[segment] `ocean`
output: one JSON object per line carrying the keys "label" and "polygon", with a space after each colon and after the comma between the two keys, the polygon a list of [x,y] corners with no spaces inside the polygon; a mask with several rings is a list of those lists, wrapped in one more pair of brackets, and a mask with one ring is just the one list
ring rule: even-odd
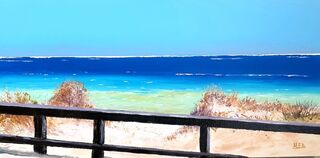
{"label": "ocean", "polygon": [[291,103],[304,102],[311,102],[316,105],[320,105],[320,55],[268,55],[250,56],[240,55],[238,56],[196,56],[174,57],[64,57],[26,57],[12,58],[4,57],[0,58],[0,86],[2,93],[8,91],[16,91],[27,92],[31,94],[32,98],[44,104],[53,96],[54,92],[63,81],[72,81],[74,80],[83,82],[89,93],[90,101],[99,108],[126,110],[159,112],[166,113],[189,114],[201,98],[203,93],[209,88],[216,87],[227,93],[237,92],[240,97],[250,96],[260,101],[279,101]]}

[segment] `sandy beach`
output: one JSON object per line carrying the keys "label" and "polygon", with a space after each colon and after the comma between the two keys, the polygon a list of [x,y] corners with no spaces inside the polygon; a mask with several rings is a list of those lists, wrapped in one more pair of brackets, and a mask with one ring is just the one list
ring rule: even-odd
{"label": "sandy beach", "polygon": [[[320,156],[319,146],[320,136],[316,135],[290,133],[251,131],[244,130],[222,129],[211,130],[211,152],[216,153],[224,153],[249,156],[252,157],[277,156]],[[106,136],[105,143],[108,144],[147,147],[151,147],[165,149],[170,149],[195,151],[199,150],[198,145],[199,131],[195,129],[178,136],[170,140],[167,139],[182,126],[173,126],[153,124],[114,122],[106,126]],[[0,144],[0,158],[18,158],[29,157],[58,158],[62,157],[69,158],[86,158],[91,156],[91,150],[48,147],[48,155],[40,155],[32,152],[32,145]],[[92,142],[92,122],[66,119],[59,119],[60,123],[56,127],[54,131],[49,132],[48,138],[55,139],[61,139],[73,141]],[[118,158],[138,158],[147,157],[158,158],[167,156],[150,155],[109,152],[105,151],[105,157]],[[19,135],[32,136],[33,132],[30,128],[27,132],[20,132]]]}

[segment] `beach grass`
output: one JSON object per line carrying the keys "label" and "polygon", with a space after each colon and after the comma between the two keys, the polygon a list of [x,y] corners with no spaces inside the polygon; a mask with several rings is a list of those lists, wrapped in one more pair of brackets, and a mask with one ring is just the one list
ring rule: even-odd
{"label": "beach grass", "polygon": [[84,86],[83,83],[75,81],[66,81],[68,82],[63,82],[59,88],[55,91],[54,95],[48,102],[49,105],[60,106],[69,107],[88,108],[94,108],[95,106],[91,103],[90,102],[88,97],[87,90]]}
{"label": "beach grass", "polygon": [[[1,130],[6,133],[9,133],[13,131],[18,131],[24,128],[34,127],[33,126],[33,117],[29,116],[10,115],[6,114],[1,114],[0,117],[0,130]],[[25,92],[16,92],[14,93],[6,92],[1,96],[0,101],[1,102],[13,103],[30,104],[37,104],[37,101],[33,100],[29,94]],[[51,123],[49,120],[49,124]]]}
{"label": "beach grass", "polygon": [[[282,121],[289,122],[287,121],[299,122],[316,123],[320,123],[320,107],[312,102],[299,102],[294,104],[290,103],[284,103],[277,100],[272,102],[268,101],[260,102],[248,96],[244,98],[240,98],[238,94],[234,92],[229,94],[225,93],[220,89],[215,87],[207,90],[203,95],[203,97],[200,102],[196,105],[194,109],[189,115],[202,116],[206,116],[219,117],[239,119],[262,120],[277,121]],[[192,127],[186,126],[179,129],[173,134],[167,137],[168,141],[174,139],[178,136],[186,133],[191,132],[198,129]]]}
{"label": "beach grass", "polygon": [[[59,88],[55,92],[53,96],[48,102],[48,105],[59,106],[71,107],[86,108],[94,108],[93,104],[90,103],[87,95],[87,91],[82,83],[73,81],[68,82],[63,82]],[[6,133],[19,132],[25,128],[29,129],[33,129],[33,116],[20,116],[16,115],[0,114],[0,130]],[[0,98],[0,102],[12,103],[27,104],[33,104],[37,105],[39,102],[33,99],[29,93],[25,92],[14,92],[12,93],[8,92],[4,92]],[[58,123],[57,119],[52,118],[48,118],[47,122],[49,129],[50,133]]]}
{"label": "beach grass", "polygon": [[268,101],[260,102],[248,96],[244,98],[239,98],[237,93],[226,94],[221,90],[217,88],[211,88],[204,93],[202,100],[198,103],[196,107],[190,115],[207,116],[216,116],[234,118],[257,119],[262,120],[285,121],[296,121],[311,122],[320,123],[320,110],[319,106],[314,104],[311,102],[299,102],[294,104],[290,103],[284,103],[277,100],[272,102]]}

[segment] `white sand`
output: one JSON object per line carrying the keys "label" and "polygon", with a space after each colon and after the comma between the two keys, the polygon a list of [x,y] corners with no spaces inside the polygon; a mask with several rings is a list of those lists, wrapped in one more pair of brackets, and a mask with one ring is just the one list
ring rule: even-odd
{"label": "white sand", "polygon": [[[211,130],[211,151],[217,153],[221,153],[236,154],[250,156],[320,156],[320,135],[297,134],[293,133],[265,132],[241,130],[223,129]],[[106,127],[106,144],[111,144],[131,146],[152,147],[166,149],[186,150],[193,151],[199,151],[198,142],[199,134],[197,130],[185,133],[172,140],[165,139],[181,127],[179,126],[174,126],[136,123],[113,123]],[[54,147],[48,147],[48,156],[39,155],[32,152],[33,147],[30,145],[0,144],[0,158],[18,158],[31,157],[58,158],[62,157],[69,158],[87,158],[91,156],[91,150],[58,148]],[[55,131],[48,134],[48,138],[55,139],[61,139],[73,141],[92,142],[92,121],[79,121],[62,119],[64,120],[57,126]],[[132,154],[112,152],[105,152],[105,157],[120,158],[138,158],[143,157],[158,158],[166,156]],[[34,133],[29,130],[29,132],[19,133],[19,135],[27,135],[32,136]],[[294,143],[300,143],[303,148],[296,148]]]}

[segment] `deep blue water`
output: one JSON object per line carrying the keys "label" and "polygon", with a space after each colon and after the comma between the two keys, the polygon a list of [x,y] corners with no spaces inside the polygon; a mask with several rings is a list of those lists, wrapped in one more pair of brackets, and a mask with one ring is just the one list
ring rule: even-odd
{"label": "deep blue water", "polygon": [[[100,74],[107,75],[141,75],[164,76],[174,76],[178,74],[182,75],[188,73],[195,75],[203,75],[220,77],[221,74],[224,77],[254,77],[248,74],[259,75],[273,75],[270,77],[286,77],[286,75],[301,75],[296,77],[316,80],[320,78],[320,74],[319,70],[320,66],[320,56],[213,56],[211,57],[141,57],[119,58],[77,58],[67,57],[45,58],[31,58],[27,57],[23,58],[4,58],[0,59],[0,72],[3,74],[23,74],[27,73],[52,74],[71,74],[75,73],[81,75],[96,75]],[[264,76],[262,77],[271,78],[268,76]]]}

